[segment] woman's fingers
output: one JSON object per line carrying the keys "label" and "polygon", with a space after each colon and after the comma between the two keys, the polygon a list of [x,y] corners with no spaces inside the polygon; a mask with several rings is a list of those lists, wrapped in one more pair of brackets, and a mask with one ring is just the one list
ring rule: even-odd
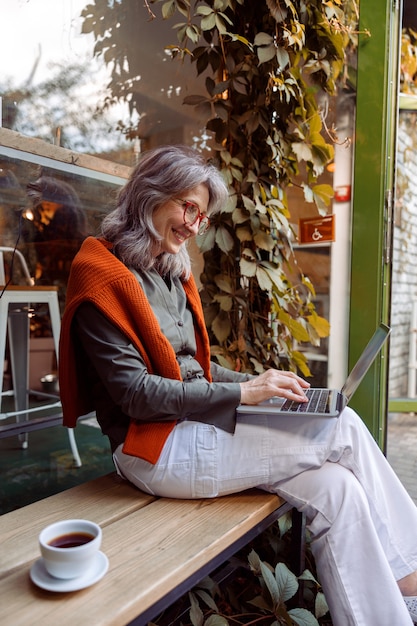
{"label": "woman's fingers", "polygon": [[310,387],[309,383],[297,375],[291,372],[285,372],[271,369],[265,372],[256,378],[241,384],[241,402],[245,404],[256,404],[275,396],[282,397],[302,402],[307,400],[304,390]]}

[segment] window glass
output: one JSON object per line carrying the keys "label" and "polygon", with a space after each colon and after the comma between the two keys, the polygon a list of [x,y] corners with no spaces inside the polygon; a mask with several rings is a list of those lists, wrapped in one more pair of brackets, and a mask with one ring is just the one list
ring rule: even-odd
{"label": "window glass", "polygon": [[[127,103],[122,104],[111,97],[107,87],[111,80],[111,66],[106,66],[102,56],[94,57],[95,40],[92,33],[82,32],[82,11],[89,5],[88,0],[2,0],[0,8],[0,55],[9,61],[0,67],[0,95],[2,102],[2,126],[30,137],[35,137],[78,152],[98,155],[102,158],[133,166],[139,151],[160,144],[182,143],[206,147],[202,120],[194,107],[182,104],[186,95],[204,92],[204,77],[196,77],[195,67],[187,63],[188,71],[184,72],[179,62],[173,60],[165,48],[177,40],[172,24],[162,19],[149,21],[146,6],[139,3],[132,15],[135,42],[140,42],[140,50],[128,70],[134,88],[131,94],[140,113],[132,113]],[[133,140],[127,139],[123,131],[136,126],[140,118],[140,137]]]}
{"label": "window glass", "polygon": [[131,166],[134,158],[134,147],[117,128],[118,120],[126,116],[128,107],[119,105],[98,113],[97,105],[104,102],[109,73],[102,59],[93,58],[94,38],[91,34],[81,34],[81,13],[87,4],[87,0],[2,0],[0,8],[0,54],[3,61],[0,71],[1,126],[78,152],[100,155],[104,158]]}
{"label": "window glass", "polygon": [[[62,163],[42,157],[0,147],[0,246],[15,247],[23,254],[30,272],[37,285],[53,285],[58,287],[61,310],[64,305],[66,286],[72,260],[86,235],[97,234],[102,217],[112,208],[118,191],[125,178]],[[4,254],[6,280],[18,285],[25,282],[19,263],[13,263],[11,254]],[[125,168],[127,177],[129,169]]]}

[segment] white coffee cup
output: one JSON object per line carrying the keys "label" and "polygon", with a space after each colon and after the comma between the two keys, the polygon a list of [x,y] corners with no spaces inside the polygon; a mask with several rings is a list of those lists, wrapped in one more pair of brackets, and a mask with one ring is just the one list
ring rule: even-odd
{"label": "white coffee cup", "polygon": [[42,530],[39,536],[39,546],[46,570],[52,576],[63,579],[69,579],[78,577],[85,573],[92,565],[101,545],[102,533],[100,526],[91,521],[80,519],[70,519],[53,523]]}

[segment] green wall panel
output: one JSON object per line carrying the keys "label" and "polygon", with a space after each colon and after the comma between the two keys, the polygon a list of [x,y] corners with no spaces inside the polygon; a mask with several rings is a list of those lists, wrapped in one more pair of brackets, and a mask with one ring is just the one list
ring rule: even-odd
{"label": "green wall panel", "polygon": [[[391,265],[386,245],[390,243],[390,205],[387,201],[394,187],[395,141],[398,62],[399,7],[387,0],[360,0],[360,31],[369,30],[371,37],[361,34],[358,55],[357,103],[356,116],[353,188],[352,253],[349,354],[349,370],[379,323],[389,323],[390,297],[390,277]],[[388,365],[387,360],[388,350],[386,346],[350,403],[361,415],[381,447],[385,448],[387,399],[386,394]]]}

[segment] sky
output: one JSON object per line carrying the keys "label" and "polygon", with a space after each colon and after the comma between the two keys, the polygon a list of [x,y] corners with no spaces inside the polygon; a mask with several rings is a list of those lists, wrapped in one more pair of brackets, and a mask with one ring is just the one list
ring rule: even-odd
{"label": "sky", "polygon": [[41,51],[40,62],[35,75],[35,83],[47,77],[47,66],[50,61],[70,61],[84,56],[89,52],[91,58],[94,41],[92,36],[80,34],[81,23],[80,14],[83,8],[88,4],[88,0],[0,0],[0,57],[2,61],[0,67],[0,82],[8,77],[13,78],[13,82],[22,81],[29,76],[40,47]]}
{"label": "sky", "polygon": [[[95,42],[93,34],[81,34],[82,20],[80,16],[83,9],[89,4],[90,0],[0,0],[0,85],[5,84],[13,88],[21,88],[29,78],[40,52],[40,56],[31,85],[35,85],[51,77],[51,70],[47,67],[52,63],[65,63],[69,65],[74,62],[88,61],[88,67],[95,79],[80,87],[79,92],[86,104],[94,105],[103,102],[111,70],[106,67],[103,60],[92,58]],[[105,113],[106,120],[115,128],[117,120],[122,119],[128,120],[128,110],[127,105],[120,104]],[[112,135],[105,136],[112,147],[116,139],[120,141],[120,131],[114,131]]]}

